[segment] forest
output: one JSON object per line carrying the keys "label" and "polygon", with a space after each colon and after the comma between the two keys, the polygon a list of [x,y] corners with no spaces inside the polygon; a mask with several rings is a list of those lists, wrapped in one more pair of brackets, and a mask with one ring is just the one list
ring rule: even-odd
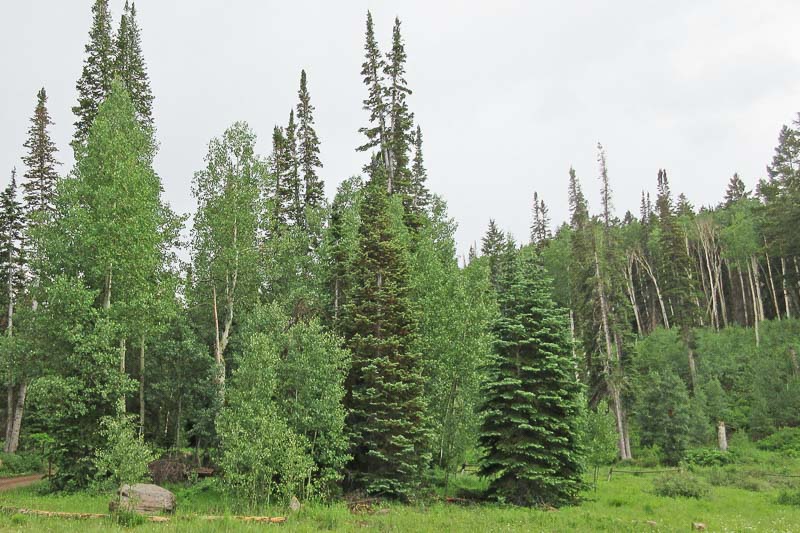
{"label": "forest", "polygon": [[[399,509],[429,504],[447,530],[447,504],[468,524],[463,505],[481,505],[486,515],[536,510],[540,515],[503,515],[513,530],[626,530],[608,514],[592,526],[577,515],[611,493],[622,502],[631,486],[643,494],[703,500],[713,490],[760,491],[787,532],[800,523],[800,436],[800,122],[779,126],[774,157],[753,191],[734,173],[716,205],[694,206],[687,196],[671,189],[667,169],[654,169],[637,212],[616,213],[606,149],[598,142],[596,169],[563,169],[571,218],[556,224],[540,194],[531,196],[530,235],[513,237],[491,220],[466,257],[459,257],[447,201],[429,188],[422,130],[410,105],[401,19],[394,19],[389,50],[380,49],[372,15],[367,11],[361,72],[364,119],[360,151],[365,164],[326,198],[312,95],[314,73],[298,72],[297,98],[270,133],[271,153],[256,153],[257,133],[244,121],[236,122],[210,140],[189,186],[198,210],[184,217],[169,207],[152,161],[161,145],[135,4],[127,2],[117,24],[106,0],[95,0],[74,108],[74,168],[64,169],[54,142],[46,88],[31,96],[31,119],[24,147],[3,147],[23,154],[0,197],[0,379],[6,391],[0,418],[5,425],[0,477],[48,471],[44,485],[0,497],[27,507],[98,495],[103,502],[121,485],[156,480],[159,465],[180,465],[179,499],[212,498],[226,513],[286,512],[290,503],[304,506],[309,530],[352,526],[336,506],[359,504]],[[0,525],[44,527],[5,512]],[[642,530],[649,503],[641,515],[620,517],[633,530]],[[583,189],[600,190],[601,205],[590,207]],[[655,475],[619,479],[626,468]],[[775,522],[758,522],[755,529],[778,530]],[[748,526],[747,512],[731,528]],[[406,531],[410,522],[383,526]],[[665,510],[659,520],[673,528]]]}

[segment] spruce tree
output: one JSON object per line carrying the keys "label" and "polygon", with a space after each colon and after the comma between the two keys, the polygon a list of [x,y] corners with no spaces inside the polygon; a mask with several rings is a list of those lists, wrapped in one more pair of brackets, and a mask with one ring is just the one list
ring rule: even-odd
{"label": "spruce tree", "polygon": [[427,187],[427,171],[424,164],[423,147],[423,137],[421,129],[418,124],[413,138],[414,154],[411,169],[411,179],[410,190],[411,202],[409,206],[409,212],[414,214],[420,216],[427,212],[431,202],[431,195]]}
{"label": "spruce tree", "polygon": [[480,463],[481,475],[489,478],[489,492],[493,497],[521,506],[566,504],[575,501],[582,487],[581,475],[583,471],[578,427],[582,391],[576,376],[576,367],[571,355],[569,329],[565,311],[556,307],[551,296],[552,288],[534,252],[526,251],[515,254],[511,267],[501,281],[498,296],[501,315],[492,324],[495,336],[494,353],[487,365],[480,444],[485,451]]}
{"label": "spruce tree", "polygon": [[356,149],[359,151],[366,151],[375,147],[379,147],[380,159],[387,174],[386,185],[388,193],[394,192],[391,170],[392,166],[388,130],[388,117],[389,109],[386,101],[387,91],[384,85],[384,75],[385,63],[376,40],[371,12],[368,11],[366,24],[365,55],[361,73],[364,83],[368,89],[368,96],[363,102],[363,109],[369,112],[369,125],[358,130],[366,136],[367,141]]}
{"label": "spruce tree", "polygon": [[384,70],[386,85],[389,127],[388,142],[389,158],[390,162],[389,171],[393,184],[393,191],[401,194],[403,198],[403,203],[407,210],[413,204],[413,194],[409,164],[410,147],[413,142],[413,115],[408,109],[407,98],[411,93],[405,77],[405,66],[407,58],[401,32],[401,23],[399,18],[395,18],[392,36],[392,47],[386,58],[384,65]]}
{"label": "spruce tree", "polygon": [[60,164],[56,159],[56,147],[49,134],[48,127],[53,125],[47,107],[47,94],[43,87],[37,94],[37,102],[28,133],[28,137],[23,146],[27,149],[28,153],[22,158],[28,170],[24,174],[25,180],[22,185],[27,216],[31,224],[37,225],[46,223],[54,214],[56,186],[59,177],[55,168]]}
{"label": "spruce tree", "polygon": [[298,94],[297,115],[298,127],[297,131],[299,164],[301,169],[304,192],[303,204],[306,209],[315,209],[321,207],[324,202],[324,183],[317,173],[318,169],[323,167],[322,163],[319,158],[320,148],[320,142],[314,127],[314,107],[311,103],[307,85],[307,78],[305,70],[302,70]]}
{"label": "spruce tree", "polygon": [[507,247],[506,235],[499,229],[494,219],[490,219],[487,232],[482,239],[481,248],[481,254],[488,258],[489,268],[489,276],[493,287],[498,288],[499,281],[502,268],[502,256]]}
{"label": "spruce tree", "polygon": [[0,300],[4,305],[2,314],[5,321],[6,333],[10,334],[16,301],[19,294],[24,290],[25,274],[25,262],[23,250],[23,242],[25,227],[25,216],[22,205],[17,197],[16,169],[12,170],[10,183],[0,194],[0,285],[3,295]]}
{"label": "spruce tree", "polygon": [[346,327],[348,345],[352,353],[352,366],[348,380],[347,406],[349,410],[348,425],[351,429],[352,460],[350,476],[356,486],[370,493],[404,498],[410,496],[419,484],[424,470],[430,460],[429,445],[429,424],[425,410],[421,355],[413,351],[417,323],[412,312],[409,291],[409,261],[401,205],[387,194],[383,167],[379,166],[367,187],[362,203],[357,255],[354,261],[352,281],[354,285],[346,311],[348,323]]}
{"label": "spruce tree", "polygon": [[531,234],[530,238],[532,243],[540,247],[544,245],[547,240],[551,238],[549,210],[546,205],[543,199],[540,198],[537,192],[534,192],[533,200],[532,215]]}
{"label": "spruce tree", "polygon": [[130,4],[126,0],[115,42],[115,59],[114,64],[115,74],[120,80],[128,92],[135,108],[138,120],[143,127],[152,128],[153,124],[152,111],[153,96],[151,90],[147,70],[142,51],[140,31],[136,17],[137,13],[135,3]]}
{"label": "spruce tree", "polygon": [[738,201],[747,197],[748,193],[745,185],[737,173],[734,173],[728,184],[725,195],[724,207],[729,207]]}
{"label": "spruce tree", "polygon": [[290,110],[289,119],[285,132],[285,142],[284,147],[285,151],[286,173],[282,180],[285,188],[285,193],[288,193],[288,220],[292,225],[302,227],[304,224],[302,197],[302,187],[300,173],[298,154],[297,135],[297,126],[294,116],[294,109]]}
{"label": "spruce tree", "polygon": [[92,10],[93,16],[92,26],[89,33],[89,41],[85,48],[86,56],[81,76],[78,81],[76,86],[78,93],[78,104],[71,109],[77,118],[75,125],[76,129],[72,143],[73,149],[78,150],[88,137],[89,130],[101,104],[109,94],[114,76],[114,46],[112,38],[111,19],[107,0],[95,0]]}

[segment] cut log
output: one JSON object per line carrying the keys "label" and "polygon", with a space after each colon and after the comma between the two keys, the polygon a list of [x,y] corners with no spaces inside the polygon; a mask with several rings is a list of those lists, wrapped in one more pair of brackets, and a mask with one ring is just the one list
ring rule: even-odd
{"label": "cut log", "polygon": [[109,509],[113,512],[119,509],[127,511],[131,511],[140,514],[154,514],[162,512],[166,512],[170,513],[174,512],[176,504],[176,499],[173,493],[161,487],[151,484],[139,484],[129,485],[125,484],[118,491],[119,499],[110,502]]}

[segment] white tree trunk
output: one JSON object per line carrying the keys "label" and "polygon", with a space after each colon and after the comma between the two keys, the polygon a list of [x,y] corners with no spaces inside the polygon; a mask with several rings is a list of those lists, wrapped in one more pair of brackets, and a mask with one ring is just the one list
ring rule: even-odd
{"label": "white tree trunk", "polygon": [[727,451],[728,447],[727,437],[726,430],[726,426],[724,421],[719,421],[717,429],[718,445],[719,449],[724,452]]}

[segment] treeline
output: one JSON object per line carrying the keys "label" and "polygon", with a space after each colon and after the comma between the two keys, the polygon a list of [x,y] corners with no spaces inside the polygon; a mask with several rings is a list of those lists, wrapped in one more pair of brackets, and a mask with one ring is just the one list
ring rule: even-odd
{"label": "treeline", "polygon": [[[714,425],[727,421],[727,430],[743,430],[755,437],[764,436],[765,428],[795,423],[773,401],[779,383],[794,392],[797,373],[797,338],[765,339],[765,321],[774,320],[769,332],[792,331],[800,306],[800,271],[797,258],[800,242],[794,229],[800,216],[798,122],[782,128],[773,159],[767,167],[767,176],[750,192],[737,174],[733,174],[720,204],[696,209],[683,194],[674,197],[666,170],[657,171],[655,196],[643,190],[638,216],[629,211],[620,219],[614,213],[611,184],[605,149],[598,143],[598,175],[601,202],[597,216],[591,214],[574,168],[569,170],[568,193],[571,218],[552,235],[545,201],[534,194],[530,244],[539,250],[548,272],[553,278],[557,303],[572,310],[573,335],[581,349],[582,369],[592,407],[608,402],[615,419],[620,458],[631,458],[631,423],[640,434],[642,415],[641,394],[656,387],[663,392],[674,385],[686,389],[689,415],[702,417],[711,411]],[[740,345],[732,345],[725,364],[706,365],[714,356],[708,342],[701,343],[699,337],[724,343],[730,334],[713,336],[710,332],[736,327],[749,328]],[[652,361],[664,357],[648,337],[664,339],[659,330],[670,330],[680,344],[680,362],[668,369]],[[764,353],[763,343],[770,343],[770,365],[733,363],[744,353]],[[742,408],[735,417],[706,402],[708,395],[721,396]],[[681,438],[707,445],[708,432],[702,424]],[[491,224],[483,249],[488,253],[494,240],[502,239],[502,233]],[[769,386],[763,378],[766,374],[776,381]]]}
{"label": "treeline", "polygon": [[797,315],[800,311],[798,240],[790,229],[798,218],[798,131],[785,127],[767,179],[752,194],[735,175],[721,205],[697,210],[682,196],[674,200],[666,171],[658,171],[656,199],[643,192],[640,214],[614,215],[607,157],[598,145],[601,210],[593,217],[574,169],[568,175],[571,220],[552,234],[547,205],[535,194],[530,243],[520,245],[492,222],[479,250],[460,268],[446,202],[428,189],[422,129],[411,109],[401,22],[395,19],[389,51],[380,50],[371,14],[367,14],[362,77],[365,86],[364,167],[326,200],[310,77],[301,70],[296,103],[287,104],[288,122],[273,127],[271,153],[257,154],[255,131],[239,121],[211,140],[190,186],[198,208],[192,215],[190,243],[179,238],[189,218],[175,213],[163,199],[161,177],[154,171],[156,121],[135,6],[128,3],[115,31],[106,0],[96,0],[75,108],[74,168],[61,175],[44,88],[39,92],[27,139],[20,195],[15,174],[0,198],[0,281],[2,285],[2,379],[7,391],[5,450],[43,449],[56,466],[54,489],[80,489],[101,481],[137,481],[153,451],[194,455],[219,467],[221,483],[241,500],[255,504],[291,498],[323,498],[349,491],[411,499],[436,471],[447,480],[465,465],[477,463],[494,499],[522,505],[570,503],[579,498],[585,461],[607,458],[610,439],[623,460],[651,451],[667,462],[678,462],[688,447],[712,444],[718,423],[758,438],[781,426],[800,423],[787,409],[798,404]]}
{"label": "treeline", "polygon": [[[330,204],[325,197],[309,76],[302,70],[296,104],[289,107],[288,122],[273,129],[271,154],[256,153],[256,135],[245,122],[237,122],[209,143],[206,158],[192,180],[191,192],[197,203],[188,244],[179,240],[187,218],[174,213],[162,197],[161,179],[151,166],[157,149],[151,92],[134,4],[126,4],[117,31],[113,31],[107,0],[96,0],[75,108],[74,168],[64,177],[59,172],[44,88],[39,94],[27,141],[22,199],[13,178],[0,202],[4,323],[2,378],[8,390],[6,451],[43,446],[56,467],[55,489],[79,489],[104,480],[133,481],[153,448],[179,453],[192,447],[197,458],[218,465],[224,485],[243,501],[325,497],[347,490],[411,499],[435,468],[449,476],[467,462],[478,461],[495,497],[524,505],[575,501],[581,486],[580,420],[582,394],[571,349],[567,312],[555,304],[538,255],[509,246],[494,260],[478,260],[460,269],[456,258],[454,231],[444,200],[428,191],[421,128],[410,108],[401,22],[395,19],[388,53],[379,48],[371,14],[367,15],[362,77],[366,89],[364,143],[355,149],[368,155],[362,174],[343,181]],[[189,250],[189,262],[179,260],[181,248]]]}

